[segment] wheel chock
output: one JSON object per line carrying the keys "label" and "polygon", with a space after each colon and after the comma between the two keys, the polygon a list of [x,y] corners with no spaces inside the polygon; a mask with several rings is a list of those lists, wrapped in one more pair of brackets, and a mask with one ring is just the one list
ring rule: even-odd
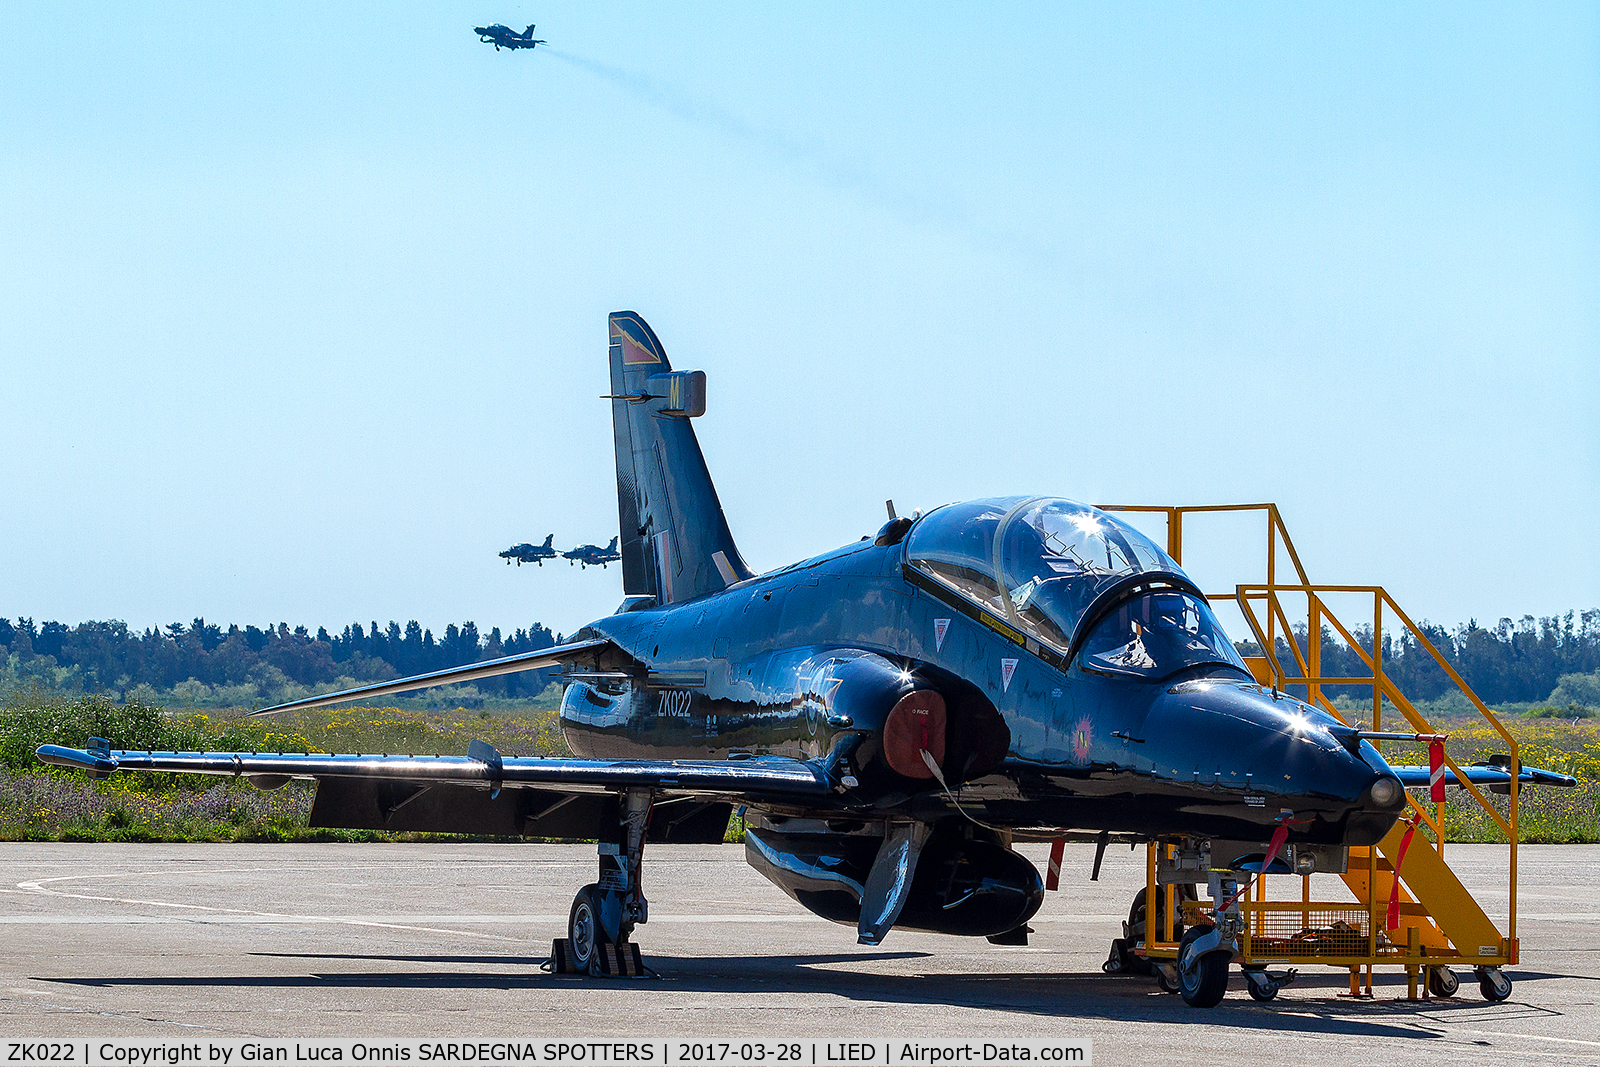
{"label": "wheel chock", "polygon": [[617,944],[608,942],[598,946],[599,950],[596,961],[599,967],[599,973],[608,977],[640,977],[645,973],[638,945],[632,942]]}
{"label": "wheel chock", "polygon": [[639,947],[630,941],[622,944],[605,943],[598,946],[595,961],[595,968],[592,972],[576,967],[567,938],[553,939],[550,960],[552,974],[583,974],[592,973],[607,977],[640,977],[646,974]]}

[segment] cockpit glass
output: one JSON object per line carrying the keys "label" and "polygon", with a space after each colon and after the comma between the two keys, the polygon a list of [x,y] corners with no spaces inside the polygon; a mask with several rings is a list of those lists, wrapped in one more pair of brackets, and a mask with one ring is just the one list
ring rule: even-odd
{"label": "cockpit glass", "polygon": [[1163,678],[1182,668],[1205,664],[1226,664],[1242,670],[1247,669],[1204,600],[1185,592],[1163,590],[1124,600],[1098,621],[1083,644],[1080,662],[1086,669],[1132,674],[1153,679]]}
{"label": "cockpit glass", "polygon": [[1130,574],[1147,571],[1176,571],[1176,566],[1144,536],[1092,508],[1064,500],[1045,499],[1025,502],[1013,508],[1004,522],[997,568],[1007,593],[1013,618],[1023,629],[1065,651],[1084,611],[1109,584]]}
{"label": "cockpit glass", "polygon": [[950,505],[937,509],[912,528],[907,550],[911,563],[939,579],[945,584],[997,614],[1004,614],[998,585],[993,574],[994,536],[1007,510],[1002,502],[975,501]]}
{"label": "cockpit glass", "polygon": [[914,526],[907,541],[907,560],[1036,639],[1066,653],[1084,612],[1108,586],[1134,573],[1157,572],[1182,576],[1181,570],[1144,535],[1093,508],[1060,498],[1016,498],[973,501],[937,509]]}

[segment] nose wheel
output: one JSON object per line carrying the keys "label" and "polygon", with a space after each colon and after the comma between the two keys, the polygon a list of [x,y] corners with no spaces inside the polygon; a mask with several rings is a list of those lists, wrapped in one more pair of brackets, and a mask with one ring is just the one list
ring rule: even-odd
{"label": "nose wheel", "polygon": [[1222,1000],[1226,990],[1229,965],[1233,956],[1230,950],[1216,947],[1220,939],[1214,928],[1206,926],[1195,926],[1185,933],[1180,946],[1177,961],[1179,991],[1185,1003],[1193,1007],[1205,1008],[1214,1007]]}

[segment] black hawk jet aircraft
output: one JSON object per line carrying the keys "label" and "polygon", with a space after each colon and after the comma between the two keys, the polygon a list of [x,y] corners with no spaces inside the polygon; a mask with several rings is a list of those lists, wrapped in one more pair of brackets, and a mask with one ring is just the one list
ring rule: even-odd
{"label": "black hawk jet aircraft", "polygon": [[520,34],[506,26],[499,24],[493,24],[486,27],[475,27],[474,31],[483,43],[493,43],[497,51],[504,48],[513,50],[523,48],[531,49],[542,44],[548,44],[546,40],[537,40],[532,37],[535,27],[532,23]]}
{"label": "black hawk jet aircraft", "polygon": [[534,562],[542,566],[542,560],[555,558],[557,553],[553,546],[553,534],[549,534],[542,545],[536,546],[529,543],[521,543],[514,545],[498,554],[502,558],[507,559],[508,566],[514,559],[519,567],[523,562]]}
{"label": "black hawk jet aircraft", "polygon": [[[552,648],[294,702],[268,711],[307,708],[532,669],[563,668],[562,730],[577,758],[512,758],[477,740],[465,756],[118,752],[97,738],[85,750],[43,745],[40,759],[93,772],[170,771],[242,776],[263,788],[314,778],[313,826],[599,839],[599,877],[576,891],[557,963],[593,973],[637,973],[633,931],[649,917],[639,875],[646,842],[721,842],[734,804],[745,807],[747,860],[807,910],[855,928],[861,944],[878,944],[895,926],[1019,944],[1044,896],[1039,873],[1012,845],[1070,835],[1101,841],[1249,842],[1258,863],[1277,831],[1297,864],[1381,840],[1406,804],[1406,784],[1426,785],[1429,769],[1393,767],[1354,729],[1306,704],[1255,684],[1193,581],[1140,532],[1089,506],[1049,496],[978,499],[888,521],[874,536],[758,576],[737,550],[689,420],[704,411],[704,373],[673,370],[655,334],[636,313],[609,316],[609,353],[625,598],[617,611]],[[1192,1005],[1216,1004],[1241,932],[1232,871],[1211,880],[1216,924],[1186,943],[1177,965],[1180,989]],[[1473,781],[1508,783],[1507,769],[1472,768]]]}
{"label": "black hawk jet aircraft", "polygon": [[586,567],[590,565],[598,565],[604,568],[608,563],[621,561],[622,556],[617,550],[618,538],[614,536],[605,548],[594,545],[584,545],[562,553],[562,557]]}

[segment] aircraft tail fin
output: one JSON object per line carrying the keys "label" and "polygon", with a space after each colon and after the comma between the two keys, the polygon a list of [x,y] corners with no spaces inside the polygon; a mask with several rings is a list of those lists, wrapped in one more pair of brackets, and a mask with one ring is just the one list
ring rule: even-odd
{"label": "aircraft tail fin", "polygon": [[547,535],[547,537],[542,547],[550,550],[553,546],[553,533]]}
{"label": "aircraft tail fin", "polygon": [[529,24],[523,36],[531,38],[535,28],[535,24]]}
{"label": "aircraft tail fin", "polygon": [[656,335],[638,314],[623,310],[609,316],[609,349],[624,590],[629,597],[650,596],[662,605],[712,593],[753,575],[736,548],[690,421],[705,410],[705,375],[698,371],[674,371]]}

